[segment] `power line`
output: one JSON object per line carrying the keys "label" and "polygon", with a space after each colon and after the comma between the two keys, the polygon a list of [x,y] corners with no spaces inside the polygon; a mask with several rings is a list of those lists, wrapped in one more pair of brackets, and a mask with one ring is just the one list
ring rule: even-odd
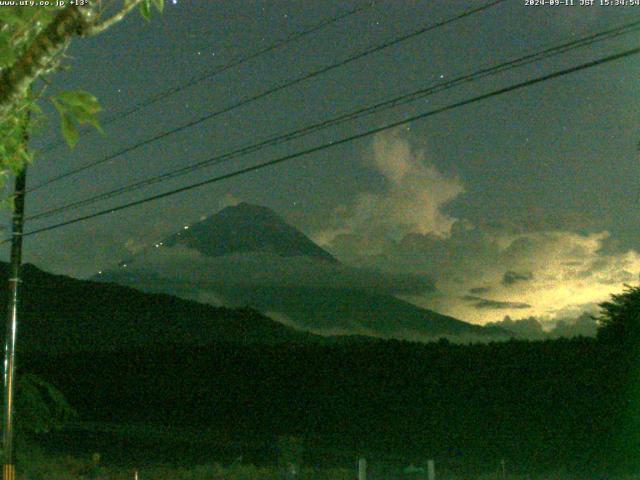
{"label": "power line", "polygon": [[[638,47],[546,75],[522,82],[465,100],[461,101],[401,120],[393,122],[377,128],[291,154],[266,162],[185,186],[172,190],[103,210],[25,233],[23,236],[29,236],[59,228],[164,198],[197,188],[255,171],[287,161],[334,147],[363,138],[419,120],[500,95],[593,67],[621,59],[640,53],[640,47]],[[7,243],[6,239],[0,243]]]}
{"label": "power line", "polygon": [[601,32],[529,55],[467,75],[398,97],[328,120],[308,126],[290,133],[269,138],[261,142],[188,166],[126,185],[117,189],[36,214],[27,218],[30,220],[47,217],[61,211],[84,206],[125,193],[173,178],[250,153],[300,137],[321,129],[404,104],[453,87],[458,85],[501,72],[577,48],[637,30],[640,20],[608,31]]}
{"label": "power line", "polygon": [[[245,56],[241,56],[227,63],[193,77],[185,82],[155,94],[136,104],[101,121],[102,127],[123,119],[143,109],[195,85],[259,57],[277,50],[314,33],[326,27],[358,13],[374,7],[377,4],[375,0],[367,4],[352,9],[324,20],[308,28],[285,37],[267,46]],[[61,140],[45,147],[41,151],[46,152],[64,144]],[[82,130],[81,135],[85,135],[95,130]]]}
{"label": "power line", "polygon": [[92,196],[81,200],[57,207],[29,216],[25,220],[32,220],[46,218],[57,213],[90,205],[99,201],[108,199],[158,183],[187,174],[200,169],[220,164],[229,160],[307,135],[313,132],[402,105],[451,88],[518,67],[535,62],[601,41],[610,39],[627,33],[634,32],[640,29],[640,19],[636,21],[559,45],[544,49],[521,57],[443,82],[363,108],[284,134],[271,137],[263,141],[228,152],[197,163],[131,183],[113,190]]}
{"label": "power line", "polygon": [[138,143],[120,150],[108,156],[47,180],[26,191],[32,192],[58,181],[119,157],[125,154],[176,133],[180,132],[235,109],[253,102],[300,83],[338,68],[415,37],[475,14],[486,10],[506,1],[507,0],[495,0],[482,6],[471,9],[442,21],[428,25],[370,48],[331,65],[318,69],[239,101],[229,106],[211,113],[172,129],[156,135]]}

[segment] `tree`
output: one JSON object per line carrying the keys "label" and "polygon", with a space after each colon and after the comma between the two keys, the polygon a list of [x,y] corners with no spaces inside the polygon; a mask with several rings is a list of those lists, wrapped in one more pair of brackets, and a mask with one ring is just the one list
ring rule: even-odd
{"label": "tree", "polygon": [[19,431],[26,434],[31,433],[44,433],[61,428],[68,422],[77,418],[77,414],[58,389],[35,374],[25,374],[19,377],[16,400],[17,405],[16,420]]}
{"label": "tree", "polygon": [[601,354],[602,362],[600,368],[606,381],[601,385],[606,399],[602,404],[606,426],[611,430],[607,433],[603,432],[604,444],[616,466],[625,470],[637,470],[640,466],[640,370],[637,357],[640,352],[640,286],[633,287],[627,285],[623,293],[611,295],[611,300],[600,304],[601,313],[597,318],[599,324],[597,337],[601,345]]}
{"label": "tree", "polygon": [[[62,6],[3,6],[0,10],[0,173],[4,179],[11,171],[17,172],[33,159],[24,141],[42,115],[38,105],[39,100],[51,100],[61,116],[62,132],[68,144],[73,147],[78,140],[78,125],[87,124],[98,126],[96,115],[100,110],[99,102],[92,94],[83,91],[63,92],[51,98],[44,98],[49,76],[61,68],[67,49],[74,38],[90,37],[104,32],[119,22],[137,6],[145,19],[150,18],[152,7],[162,12],[165,0],[125,0],[121,2],[91,1],[61,2]],[[36,121],[27,121],[28,112],[37,116]],[[43,80],[43,86],[35,83],[39,79]]]}
{"label": "tree", "polygon": [[601,310],[600,314],[597,318],[598,322],[598,329],[597,336],[599,340],[605,343],[615,344],[623,348],[630,353],[634,353],[640,344],[640,286],[634,287],[627,285],[623,293],[612,295],[610,301],[604,302],[599,305]]}
{"label": "tree", "polygon": [[37,435],[63,428],[70,422],[78,418],[77,412],[72,408],[63,395],[56,387],[34,374],[29,373],[20,376],[17,381],[16,402],[16,458],[21,467],[28,478],[49,478],[48,472],[37,472],[43,464],[47,464],[45,455],[37,443]]}

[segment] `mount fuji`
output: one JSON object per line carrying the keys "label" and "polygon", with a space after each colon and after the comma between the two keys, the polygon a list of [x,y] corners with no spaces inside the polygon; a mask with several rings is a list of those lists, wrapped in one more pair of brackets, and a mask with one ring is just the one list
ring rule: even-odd
{"label": "mount fuji", "polygon": [[481,327],[419,307],[400,299],[396,295],[424,293],[434,289],[429,279],[414,275],[400,275],[359,269],[345,265],[267,207],[241,203],[222,210],[199,222],[181,229],[96,276],[92,280],[116,283],[155,293],[165,293],[200,302],[231,307],[250,307],[290,327],[322,335],[365,335],[375,337],[427,341],[443,337],[465,340],[493,340],[506,338],[505,331],[496,327]]}

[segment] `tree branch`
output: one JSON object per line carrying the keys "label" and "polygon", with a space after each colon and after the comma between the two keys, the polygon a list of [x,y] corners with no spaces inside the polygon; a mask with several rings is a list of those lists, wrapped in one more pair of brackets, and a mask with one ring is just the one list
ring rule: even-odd
{"label": "tree branch", "polygon": [[4,120],[11,111],[25,95],[31,83],[39,77],[45,75],[55,62],[57,57],[69,43],[74,35],[91,36],[103,32],[123,19],[134,8],[143,0],[126,0],[121,10],[105,21],[97,23],[98,16],[92,7],[79,7],[72,5],[61,11],[50,23],[46,28],[37,35],[25,52],[12,66],[1,72],[0,79],[0,121]]}
{"label": "tree branch", "polygon": [[101,33],[114,25],[124,19],[124,17],[144,0],[130,0],[124,4],[123,8],[107,20],[86,27],[82,34],[85,36],[92,36]]}
{"label": "tree branch", "polygon": [[24,98],[31,83],[42,74],[53,60],[75,33],[82,29],[85,21],[85,17],[77,6],[70,6],[59,13],[43,31],[38,34],[22,56],[9,68],[5,69],[0,77],[0,121],[6,116],[20,99]]}

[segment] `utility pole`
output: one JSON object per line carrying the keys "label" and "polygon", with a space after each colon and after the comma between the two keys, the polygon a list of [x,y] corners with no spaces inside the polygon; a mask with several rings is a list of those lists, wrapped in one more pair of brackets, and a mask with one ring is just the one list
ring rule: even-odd
{"label": "utility pole", "polygon": [[[26,177],[27,168],[25,164],[21,171],[16,175],[14,187],[14,195],[12,225],[11,250],[9,276],[9,296],[6,326],[4,369],[4,409],[2,439],[3,469],[2,480],[15,480],[14,447],[14,427],[15,353],[17,330],[19,298],[19,291],[22,255],[22,241],[25,197]],[[23,140],[27,143],[27,134]]]}

